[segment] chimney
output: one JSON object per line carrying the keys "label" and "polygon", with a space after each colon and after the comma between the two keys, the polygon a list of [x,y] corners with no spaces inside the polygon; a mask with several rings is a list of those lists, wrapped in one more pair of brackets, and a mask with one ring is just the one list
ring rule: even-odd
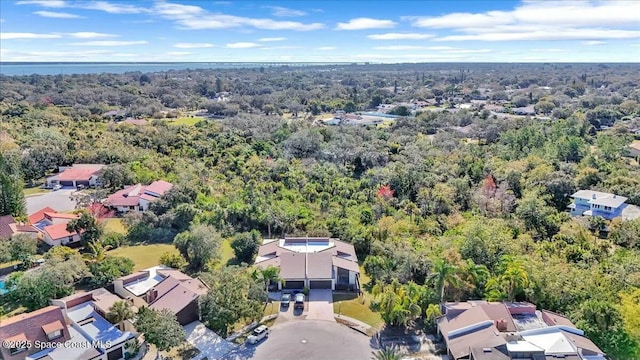
{"label": "chimney", "polygon": [[157,291],[157,289],[153,288],[149,290],[149,291],[147,294],[147,303],[149,304],[153,303],[156,299],[158,294]]}
{"label": "chimney", "polygon": [[495,321],[495,325],[499,332],[505,332],[507,329],[507,323],[505,319],[503,318],[500,319]]}
{"label": "chimney", "polygon": [[592,194],[592,199],[596,199],[596,194]]}

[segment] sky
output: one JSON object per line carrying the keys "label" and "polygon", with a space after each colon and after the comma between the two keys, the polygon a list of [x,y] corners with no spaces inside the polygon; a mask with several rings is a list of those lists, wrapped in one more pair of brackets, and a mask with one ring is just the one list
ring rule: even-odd
{"label": "sky", "polygon": [[159,0],[155,1],[0,0],[0,61],[77,61],[134,62],[157,61],[186,62],[364,62],[387,63],[422,62],[640,62],[640,1],[636,0],[484,1],[473,0],[427,1],[304,1],[214,1]]}

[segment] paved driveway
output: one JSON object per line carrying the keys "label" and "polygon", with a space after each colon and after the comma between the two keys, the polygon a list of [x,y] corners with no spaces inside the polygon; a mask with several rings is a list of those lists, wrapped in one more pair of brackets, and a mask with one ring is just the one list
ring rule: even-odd
{"label": "paved driveway", "polygon": [[255,345],[244,345],[222,359],[229,360],[329,360],[369,360],[374,349],[371,347],[370,338],[345,326],[335,322],[308,320],[301,321],[291,321],[273,326],[270,333],[266,339]]}
{"label": "paved driveway", "polygon": [[61,189],[56,191],[51,191],[41,195],[30,196],[26,198],[27,213],[32,214],[46,207],[50,207],[59,212],[67,212],[75,209],[76,203],[70,199],[70,196],[76,189]]}
{"label": "paved driveway", "polygon": [[306,319],[311,320],[321,320],[335,322],[333,309],[332,292],[330,289],[312,289],[309,294],[308,311]]}
{"label": "paved driveway", "polygon": [[196,321],[184,326],[186,334],[186,339],[189,343],[197,348],[201,352],[195,359],[201,359],[206,358],[210,360],[215,359],[220,359],[228,353],[237,348],[237,346],[227,341],[219,336],[199,321]]}

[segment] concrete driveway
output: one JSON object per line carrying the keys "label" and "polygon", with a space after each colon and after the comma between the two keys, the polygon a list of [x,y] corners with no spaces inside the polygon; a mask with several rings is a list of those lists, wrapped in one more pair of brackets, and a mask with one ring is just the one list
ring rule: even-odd
{"label": "concrete driveway", "polygon": [[194,359],[202,359],[206,357],[208,359],[220,359],[225,355],[238,347],[219,336],[199,321],[196,321],[184,326],[184,329],[186,333],[186,340],[192,345],[200,350],[200,354]]}
{"label": "concrete driveway", "polygon": [[307,320],[303,321],[291,321],[275,325],[271,329],[267,338],[256,345],[244,345],[224,357],[225,360],[317,360],[370,360],[373,349],[370,338],[356,331],[335,322]]}
{"label": "concrete driveway", "polygon": [[51,191],[45,194],[26,197],[27,214],[32,214],[46,207],[50,207],[59,212],[65,212],[75,210],[76,203],[69,198],[71,194],[77,190],[64,188],[56,191]]}
{"label": "concrete driveway", "polygon": [[334,315],[332,290],[328,289],[311,289],[309,294],[308,311],[306,319],[311,320],[319,320],[335,322]]}

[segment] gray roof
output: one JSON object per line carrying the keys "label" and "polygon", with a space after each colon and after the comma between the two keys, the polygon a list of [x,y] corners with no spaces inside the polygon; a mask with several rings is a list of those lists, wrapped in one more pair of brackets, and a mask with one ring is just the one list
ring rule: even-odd
{"label": "gray roof", "polygon": [[586,199],[589,203],[599,205],[612,207],[617,208],[623,204],[627,199],[627,198],[623,196],[619,196],[615,194],[597,191],[591,190],[580,190],[570,196],[576,198]]}
{"label": "gray roof", "polygon": [[308,253],[306,267],[307,265],[307,279],[331,279],[333,274],[333,263],[332,261],[333,257],[331,253],[327,252],[322,252],[318,253]]}
{"label": "gray roof", "polygon": [[305,279],[305,268],[306,262],[304,253],[285,253],[280,256],[280,277],[284,279]]}

